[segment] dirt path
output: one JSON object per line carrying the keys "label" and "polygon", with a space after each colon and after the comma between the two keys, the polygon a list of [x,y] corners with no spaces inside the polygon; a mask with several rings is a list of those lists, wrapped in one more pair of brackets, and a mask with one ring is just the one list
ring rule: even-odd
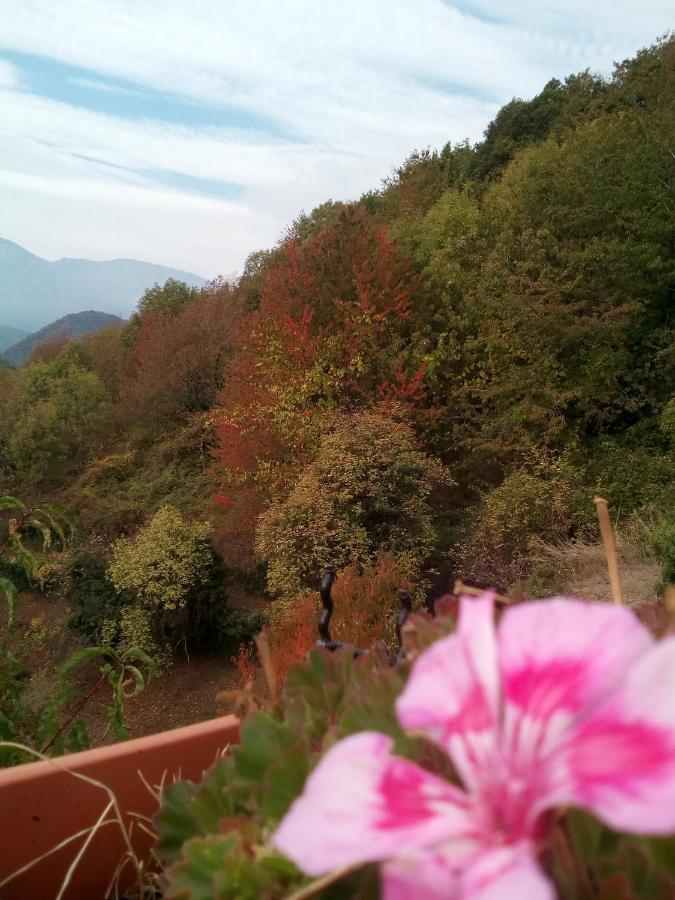
{"label": "dirt path", "polygon": [[229,711],[215,698],[218,693],[231,690],[236,686],[238,674],[228,659],[214,656],[193,656],[189,658],[177,658],[169,669],[152,682],[141,695],[129,701],[127,709],[127,722],[134,737],[170,729],[212,718]]}

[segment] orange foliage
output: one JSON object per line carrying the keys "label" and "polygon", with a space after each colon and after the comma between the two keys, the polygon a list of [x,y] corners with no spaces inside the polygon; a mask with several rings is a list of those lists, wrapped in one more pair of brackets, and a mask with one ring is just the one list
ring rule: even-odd
{"label": "orange foliage", "polygon": [[285,488],[316,447],[330,409],[356,410],[383,400],[416,406],[422,394],[424,373],[410,360],[411,302],[421,287],[409,259],[361,207],[347,207],[316,235],[302,244],[292,241],[285,245],[268,269],[260,291],[260,307],[239,322],[235,339],[237,350],[226,364],[225,385],[217,402],[218,436],[214,470],[221,488],[246,497],[245,505],[260,511],[262,500]]}
{"label": "orange foliage", "polygon": [[[362,571],[353,566],[343,569],[334,583],[332,594],[335,608],[330,627],[332,639],[366,649],[383,644],[389,652],[395,652],[395,623],[399,608],[397,592],[400,587],[411,588],[410,584],[403,575],[394,557],[388,554],[381,554],[374,565]],[[318,595],[304,594],[293,601],[286,614],[275,619],[265,627],[273,663],[279,684],[283,683],[291,666],[302,661],[318,638],[318,624],[320,605]]]}
{"label": "orange foliage", "polygon": [[120,387],[120,400],[124,416],[130,420],[159,421],[179,418],[208,409],[222,384],[225,359],[231,351],[233,322],[236,317],[236,302],[232,291],[225,285],[214,291],[204,291],[178,313],[167,311],[143,315],[140,319],[138,333],[128,358],[125,376]]}

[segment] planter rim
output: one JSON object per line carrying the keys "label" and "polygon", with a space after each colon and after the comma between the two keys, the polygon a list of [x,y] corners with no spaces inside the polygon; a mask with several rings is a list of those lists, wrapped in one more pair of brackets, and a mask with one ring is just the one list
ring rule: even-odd
{"label": "planter rim", "polygon": [[112,744],[44,760],[36,760],[0,770],[0,790],[4,785],[21,783],[53,774],[55,768],[70,770],[87,770],[93,763],[100,765],[147,751],[155,751],[164,745],[169,746],[177,741],[184,742],[197,738],[220,735],[227,729],[236,734],[241,721],[234,715],[227,715],[205,721]]}

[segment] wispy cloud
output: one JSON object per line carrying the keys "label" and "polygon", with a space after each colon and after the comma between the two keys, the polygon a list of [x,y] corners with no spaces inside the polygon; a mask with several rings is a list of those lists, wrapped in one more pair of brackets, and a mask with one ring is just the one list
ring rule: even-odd
{"label": "wispy cloud", "polygon": [[[323,200],[355,197],[378,182],[414,148],[479,137],[500,104],[514,96],[531,96],[550,78],[585,68],[604,71],[667,28],[670,10],[659,0],[649,0],[638,9],[623,0],[565,0],[503,0],[496,16],[494,0],[328,0],[324,2],[260,0],[199,0],[189,5],[163,0],[64,0],[57,4],[43,0],[0,0],[0,58],[4,48],[12,63],[0,63],[0,159],[6,201],[0,207],[0,233],[47,255],[142,256],[209,274],[240,268],[246,253],[273,240],[301,208],[308,209]],[[176,239],[153,217],[171,208]],[[184,222],[192,229],[186,242]]]}
{"label": "wispy cloud", "polygon": [[17,69],[9,62],[0,58],[0,88],[15,88],[19,86],[19,81]]}

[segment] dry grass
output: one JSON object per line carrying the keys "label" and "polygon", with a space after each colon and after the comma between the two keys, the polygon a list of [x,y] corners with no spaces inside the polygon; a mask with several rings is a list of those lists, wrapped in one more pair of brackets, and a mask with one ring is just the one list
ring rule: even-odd
{"label": "dry grass", "polygon": [[[612,601],[612,595],[605,552],[602,543],[592,543],[580,541],[553,545],[540,541],[535,551],[536,561],[554,571],[556,592],[586,597],[587,599]],[[632,605],[656,599],[656,585],[659,579],[660,567],[657,561],[650,555],[648,537],[653,525],[650,521],[636,516],[616,530],[615,537],[619,566],[619,573],[625,604]]]}

